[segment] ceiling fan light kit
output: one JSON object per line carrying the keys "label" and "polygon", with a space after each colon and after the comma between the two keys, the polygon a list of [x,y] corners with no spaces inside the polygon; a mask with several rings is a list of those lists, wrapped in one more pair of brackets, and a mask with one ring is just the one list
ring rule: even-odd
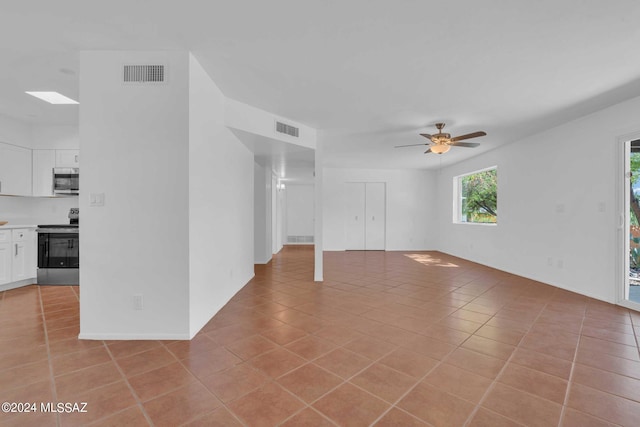
{"label": "ceiling fan light kit", "polygon": [[461,141],[486,135],[485,131],[479,131],[451,138],[451,134],[442,132],[442,130],[445,126],[445,123],[436,123],[435,125],[439,132],[433,135],[429,134],[419,134],[422,136],[430,140],[430,143],[415,144],[396,146],[396,148],[413,146],[426,145],[430,148],[424,153],[426,154],[432,152],[438,154],[443,154],[449,151],[452,146],[456,146],[468,148],[474,148],[480,145],[476,143],[461,142]]}
{"label": "ceiling fan light kit", "polygon": [[437,154],[443,154],[449,151],[450,150],[450,146],[446,144],[437,144],[430,147],[430,151]]}

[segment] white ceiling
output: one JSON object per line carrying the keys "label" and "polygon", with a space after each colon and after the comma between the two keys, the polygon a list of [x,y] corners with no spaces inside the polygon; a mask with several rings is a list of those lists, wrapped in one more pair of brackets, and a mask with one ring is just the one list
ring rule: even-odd
{"label": "white ceiling", "polygon": [[[0,114],[36,123],[77,123],[77,106],[52,107],[24,94],[24,90],[56,90],[82,102],[78,89],[78,51],[86,49],[182,49],[192,51],[227,96],[324,131],[326,165],[377,168],[433,168],[469,157],[620,101],[640,95],[640,3],[636,0],[539,0],[530,2],[503,0],[397,0],[249,1],[91,0],[38,0],[3,3],[0,7]],[[470,149],[456,147],[443,156],[421,154],[426,147],[394,149],[395,145],[422,143],[419,132],[434,132],[433,123],[444,120],[453,136],[483,129],[489,135],[476,140],[482,147]]]}

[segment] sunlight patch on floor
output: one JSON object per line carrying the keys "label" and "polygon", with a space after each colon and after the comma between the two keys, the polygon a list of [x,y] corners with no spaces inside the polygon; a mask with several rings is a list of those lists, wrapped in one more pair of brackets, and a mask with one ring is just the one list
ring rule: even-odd
{"label": "sunlight patch on floor", "polygon": [[452,267],[456,268],[460,266],[449,262],[444,262],[440,259],[427,254],[405,254],[405,256],[424,265],[444,267]]}

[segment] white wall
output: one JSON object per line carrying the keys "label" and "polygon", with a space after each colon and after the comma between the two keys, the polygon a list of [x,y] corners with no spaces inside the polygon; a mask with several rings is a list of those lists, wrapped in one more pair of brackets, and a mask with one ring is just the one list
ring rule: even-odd
{"label": "white wall", "polygon": [[32,148],[32,138],[31,127],[26,123],[6,116],[0,115],[0,142],[7,143],[27,148]]}
{"label": "white wall", "polygon": [[7,220],[10,224],[21,225],[58,224],[64,224],[69,222],[68,215],[70,208],[78,208],[78,197],[35,198],[33,197],[22,197],[0,196],[0,220]]}
{"label": "white wall", "polygon": [[386,250],[432,250],[437,248],[435,220],[436,212],[433,202],[436,190],[435,179],[435,172],[419,170],[379,170],[357,169],[323,168],[323,250],[345,250],[345,205],[344,182],[386,182]]}
{"label": "white wall", "polygon": [[189,54],[189,281],[189,304],[190,334],[192,338],[225,303],[253,277],[253,241],[254,237],[253,222],[253,154],[242,144],[224,124],[224,96],[194,57]]}
{"label": "white wall", "polygon": [[[225,106],[225,124],[230,127],[285,142],[309,148],[315,148],[316,140],[316,130],[310,127],[286,118],[281,117],[255,107],[227,98]],[[276,131],[275,126],[276,120],[299,128],[299,137],[293,137]]]}
{"label": "white wall", "polygon": [[270,195],[267,196],[271,198],[271,232],[272,254],[277,254],[281,250],[282,246],[281,240],[278,236],[278,231],[279,227],[278,222],[280,219],[278,214],[279,204],[279,192],[277,186],[277,179],[275,175],[269,172],[270,188]]}
{"label": "white wall", "polygon": [[286,199],[286,195],[285,191],[278,190],[276,186],[276,196],[275,194],[276,202],[276,222],[275,239],[274,237],[276,249],[274,252],[275,253],[279,252],[283,247],[285,241],[285,237],[284,235],[285,231],[286,211],[285,207]]}
{"label": "white wall", "polygon": [[[83,180],[80,207],[82,214],[82,250],[80,254],[80,337],[92,339],[189,338],[189,77],[189,57],[187,52],[123,52],[101,51],[80,53],[80,91],[82,95],[82,107],[80,111],[80,147],[82,155]],[[159,63],[168,65],[169,82],[163,85],[125,85],[120,81],[122,64]],[[89,207],[89,193],[105,193],[105,207]],[[144,294],[144,310],[133,310],[133,297],[137,294]]]}
{"label": "white wall", "polygon": [[[617,289],[616,276],[616,239],[619,210],[616,205],[617,165],[617,137],[640,130],[640,98],[636,98],[506,146],[444,169],[438,176],[438,190],[436,202],[440,235],[438,248],[444,252],[610,302],[615,302]],[[457,224],[452,224],[452,181],[454,176],[493,165],[498,165],[498,223],[497,227]]]}
{"label": "white wall", "polygon": [[253,187],[254,201],[254,264],[266,264],[271,258],[271,251],[266,251],[266,234],[264,218],[264,214],[266,207],[266,194],[264,190],[266,186],[265,181],[265,168],[254,161],[254,170],[253,175],[254,183]]}
{"label": "white wall", "polygon": [[32,129],[32,137],[33,141],[32,146],[33,149],[78,149],[80,145],[79,130],[78,126],[72,125],[51,125],[34,126]]}
{"label": "white wall", "polygon": [[315,204],[314,185],[287,183],[284,191],[286,192],[286,236],[314,236],[315,231],[314,228]]}

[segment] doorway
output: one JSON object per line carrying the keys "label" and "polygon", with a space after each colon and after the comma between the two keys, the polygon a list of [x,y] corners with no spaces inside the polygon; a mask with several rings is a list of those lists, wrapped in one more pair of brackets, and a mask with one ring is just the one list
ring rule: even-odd
{"label": "doorway", "polygon": [[621,228],[620,239],[622,275],[621,285],[619,289],[619,304],[640,311],[640,134],[631,137],[621,140],[623,170],[622,201]]}

